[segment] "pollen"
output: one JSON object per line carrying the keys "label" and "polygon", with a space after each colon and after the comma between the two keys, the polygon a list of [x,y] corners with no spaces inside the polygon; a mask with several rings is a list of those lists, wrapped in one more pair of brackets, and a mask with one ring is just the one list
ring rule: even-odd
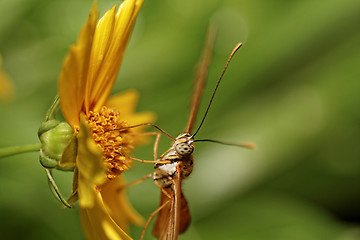
{"label": "pollen", "polygon": [[105,165],[107,169],[107,177],[111,179],[115,178],[130,167],[131,160],[128,158],[133,147],[133,138],[131,134],[129,129],[120,129],[128,126],[127,122],[121,121],[119,119],[120,113],[114,109],[108,108],[104,106],[99,112],[94,112],[90,111],[88,117],[89,126],[92,131],[92,135],[95,142],[98,146],[103,152],[103,158]]}

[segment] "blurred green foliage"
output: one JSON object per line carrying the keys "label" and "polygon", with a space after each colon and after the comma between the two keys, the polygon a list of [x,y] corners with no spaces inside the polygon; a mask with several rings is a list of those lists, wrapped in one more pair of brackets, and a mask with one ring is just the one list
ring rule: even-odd
{"label": "blurred green foliage", "polygon": [[[218,33],[200,115],[203,111],[229,54],[237,42],[242,41],[244,45],[234,58],[225,76],[208,117],[198,137],[238,142],[250,141],[257,142],[258,150],[252,151],[208,143],[198,143],[195,153],[196,163],[192,176],[184,182],[183,188],[192,212],[192,225],[180,239],[305,240],[360,240],[360,80],[360,30],[360,0],[279,1],[209,0],[146,0],[137,22],[113,92],[134,88],[141,93],[138,110],[152,110],[158,114],[157,124],[174,135],[182,131],[187,121],[190,98],[194,68],[201,52],[207,26],[210,20],[218,24]],[[2,0],[0,4],[0,52],[3,56],[3,67],[13,79],[17,89],[15,101],[8,103],[0,103],[1,147],[38,142],[36,132],[57,91],[57,79],[63,59],[70,45],[75,42],[79,30],[86,19],[92,4],[92,0]],[[62,209],[49,190],[44,171],[39,164],[37,152],[0,159],[0,239],[84,239],[77,209]],[[158,188],[150,180],[129,189],[129,196],[134,205],[145,218],[157,208],[159,196]],[[135,164],[134,168],[127,172],[126,176],[130,182],[154,170],[151,164]],[[70,173],[56,172],[55,177],[65,192],[70,193],[72,177]],[[151,145],[139,149],[134,153],[138,158],[151,159]],[[118,1],[98,0],[102,13]],[[164,135],[161,140],[160,151],[164,151],[170,142]],[[137,240],[142,229],[133,227],[132,234]],[[149,228],[145,239],[153,239]]]}

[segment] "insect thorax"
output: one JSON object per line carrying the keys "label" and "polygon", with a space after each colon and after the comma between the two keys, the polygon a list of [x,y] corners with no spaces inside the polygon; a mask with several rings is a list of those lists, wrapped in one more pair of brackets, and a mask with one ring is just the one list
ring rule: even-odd
{"label": "insect thorax", "polygon": [[183,133],[178,136],[172,146],[158,161],[169,161],[172,163],[164,164],[155,164],[155,170],[154,179],[160,182],[163,187],[169,187],[172,183],[172,178],[177,172],[177,166],[179,165],[181,173],[181,179],[187,178],[191,173],[193,169],[193,158],[191,154],[194,148],[192,144],[194,141],[190,133]]}
{"label": "insect thorax", "polygon": [[171,162],[173,163],[163,164],[155,164],[155,167],[154,180],[157,180],[164,187],[168,187],[172,184],[172,180],[174,175],[177,174],[177,167],[179,164],[181,175],[181,179],[184,179],[188,177],[191,173],[193,169],[193,159],[192,155],[175,160]]}

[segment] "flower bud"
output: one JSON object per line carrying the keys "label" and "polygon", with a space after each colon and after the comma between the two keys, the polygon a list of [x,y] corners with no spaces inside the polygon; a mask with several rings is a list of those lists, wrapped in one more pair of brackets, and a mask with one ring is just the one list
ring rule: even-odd
{"label": "flower bud", "polygon": [[73,170],[71,169],[62,169],[59,165],[59,161],[61,158],[65,148],[73,137],[73,129],[65,122],[61,122],[54,120],[50,120],[43,123],[39,129],[38,133],[42,146],[40,150],[40,162],[44,168],[55,168],[63,170]]}

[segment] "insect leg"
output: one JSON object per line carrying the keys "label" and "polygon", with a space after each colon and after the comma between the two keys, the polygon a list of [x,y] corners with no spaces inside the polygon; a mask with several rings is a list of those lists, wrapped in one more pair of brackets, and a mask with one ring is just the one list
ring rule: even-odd
{"label": "insect leg", "polygon": [[156,135],[156,136],[153,149],[153,157],[155,162],[157,159],[157,154],[158,146],[161,135],[161,133],[157,132],[146,132],[144,133],[137,133],[132,135],[140,135],[144,136],[151,135]]}
{"label": "insect leg", "polygon": [[164,152],[160,157],[160,158],[164,158],[162,157],[164,156],[169,152],[172,150],[170,148]]}
{"label": "insect leg", "polygon": [[151,132],[156,135],[156,138],[154,144],[153,153],[154,161],[158,160],[157,159],[157,155],[158,145],[161,135],[159,132]]}
{"label": "insect leg", "polygon": [[146,229],[150,222],[152,218],[166,206],[170,201],[170,199],[168,200],[162,205],[151,214],[148,219],[144,226],[140,239],[141,240],[143,239],[145,232]]}
{"label": "insect leg", "polygon": [[171,198],[171,197],[164,189],[157,181],[154,181],[157,187],[159,187],[163,194],[166,195],[170,200]]}
{"label": "insect leg", "polygon": [[139,179],[124,185],[118,188],[117,187],[117,192],[119,192],[126,189],[130,187],[138,184],[144,181],[149,178],[152,178],[153,176],[153,174],[148,174]]}
{"label": "insect leg", "polygon": [[[144,163],[150,163],[163,164],[167,164],[172,162],[170,161],[165,161],[167,160],[161,161],[162,160],[157,160],[157,154],[158,146],[161,135],[161,133],[157,132],[147,132],[143,133],[137,133],[132,135],[140,135],[144,136],[149,135],[156,135],[156,139],[155,140],[153,150],[153,156],[154,160],[153,161],[145,160],[138,159],[133,157],[129,157],[129,159],[130,159]],[[169,151],[168,149],[167,153]],[[162,157],[164,155],[163,153]]]}

